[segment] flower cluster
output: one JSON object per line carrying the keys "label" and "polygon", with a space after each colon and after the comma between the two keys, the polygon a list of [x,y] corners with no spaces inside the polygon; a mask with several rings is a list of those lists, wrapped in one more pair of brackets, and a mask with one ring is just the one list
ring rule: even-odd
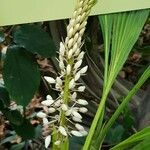
{"label": "flower cluster", "polygon": [[[93,6],[94,0],[79,0],[76,8],[71,19],[67,28],[67,36],[64,42],[60,42],[59,56],[58,60],[60,69],[60,75],[55,79],[51,77],[44,77],[47,82],[59,92],[59,95],[57,99],[53,99],[50,95],[47,95],[46,99],[40,103],[45,107],[44,111],[38,112],[37,116],[43,119],[43,124],[46,128],[55,127],[58,133],[64,137],[68,137],[69,135],[82,136],[86,136],[87,132],[82,125],[78,124],[82,122],[82,118],[81,113],[85,113],[89,110],[84,106],[88,105],[87,101],[83,99],[78,99],[77,92],[84,92],[85,86],[80,83],[79,80],[81,76],[85,75],[88,68],[88,66],[81,67],[83,59],[85,52],[80,50],[83,44],[82,41],[82,37],[84,33],[87,22],[88,15],[92,6]],[[45,141],[45,147],[49,146],[51,140],[51,136],[47,134]],[[58,145],[64,140],[59,138],[54,144]]]}

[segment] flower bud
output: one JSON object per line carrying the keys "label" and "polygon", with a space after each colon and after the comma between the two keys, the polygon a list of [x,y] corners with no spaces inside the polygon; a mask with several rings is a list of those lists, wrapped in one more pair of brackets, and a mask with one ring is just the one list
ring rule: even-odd
{"label": "flower bud", "polygon": [[68,53],[68,59],[70,59],[72,57],[73,53],[73,49],[70,49]]}
{"label": "flower bud", "polygon": [[69,83],[69,89],[73,89],[75,86],[75,80],[73,78]]}
{"label": "flower bud", "polygon": [[85,86],[80,86],[79,88],[78,86],[78,91],[81,92],[83,92],[85,90]]}
{"label": "flower bud", "polygon": [[75,126],[78,130],[83,131],[84,131],[84,127],[81,125],[77,123],[76,122]]}
{"label": "flower bud", "polygon": [[49,122],[47,118],[43,118],[43,125],[45,125],[49,124]]}
{"label": "flower bud", "polygon": [[77,58],[78,61],[82,59],[83,59],[85,53],[86,52],[82,51]]}
{"label": "flower bud", "polygon": [[37,115],[37,117],[42,118],[46,118],[47,115],[46,114],[42,112],[38,112]]}
{"label": "flower bud", "polygon": [[82,64],[82,60],[80,60],[76,62],[74,66],[74,69],[78,69],[81,65]]}
{"label": "flower bud", "polygon": [[71,38],[68,42],[68,48],[71,48],[73,45],[73,38]]}
{"label": "flower bud", "polygon": [[80,77],[80,72],[77,72],[75,75],[75,76],[74,80],[77,81]]}
{"label": "flower bud", "polygon": [[67,111],[68,110],[68,106],[66,104],[62,104],[61,107],[61,108],[63,111]]}
{"label": "flower bud", "polygon": [[49,109],[49,113],[53,113],[57,110],[55,108],[51,107]]}
{"label": "flower bud", "polygon": [[78,104],[86,106],[84,105],[88,105],[88,102],[87,101],[82,99],[78,99],[77,102]]}
{"label": "flower bud", "polygon": [[50,96],[52,95],[47,95],[46,98],[48,100],[52,100],[54,99]]}
{"label": "flower bud", "polygon": [[51,77],[45,76],[44,75],[44,79],[50,84],[54,84],[55,83],[55,79]]}
{"label": "flower bud", "polygon": [[79,112],[84,113],[85,113],[89,110],[88,109],[84,107],[80,107],[82,108],[79,108]]}
{"label": "flower bud", "polygon": [[78,131],[73,130],[72,129],[71,134],[78,137],[82,137],[83,135]]}
{"label": "flower bud", "polygon": [[60,85],[58,86],[62,86],[62,81],[59,76],[58,78],[57,76],[56,81],[56,83]]}
{"label": "flower bud", "polygon": [[71,38],[73,34],[73,27],[71,27],[68,32],[68,37]]}
{"label": "flower bud", "polygon": [[81,122],[83,121],[79,118],[73,116],[72,119],[73,121],[77,122]]}
{"label": "flower bud", "polygon": [[59,126],[58,130],[63,136],[67,136],[67,133],[64,127],[60,126]]}
{"label": "flower bud", "polygon": [[68,64],[66,69],[66,73],[68,76],[71,72],[71,66],[72,65]]}
{"label": "flower bud", "polygon": [[41,102],[42,105],[47,106],[52,106],[50,105],[54,103],[54,100],[50,99],[52,100],[45,100]]}
{"label": "flower bud", "polygon": [[83,74],[87,72],[88,66],[84,66],[86,67],[83,67],[80,71],[81,74]]}
{"label": "flower bud", "polygon": [[51,136],[50,135],[46,137],[45,140],[45,149],[46,147],[47,149],[50,144],[51,140]]}
{"label": "flower bud", "polygon": [[73,110],[72,113],[73,116],[77,118],[82,119],[82,117],[78,112]]}

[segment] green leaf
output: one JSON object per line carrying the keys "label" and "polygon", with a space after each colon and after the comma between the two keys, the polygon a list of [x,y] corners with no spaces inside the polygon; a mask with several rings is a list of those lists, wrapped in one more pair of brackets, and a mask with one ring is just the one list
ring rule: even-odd
{"label": "green leaf", "polygon": [[26,119],[24,120],[23,120],[22,124],[18,126],[18,125],[11,124],[13,127],[16,133],[20,136],[25,140],[27,139],[31,139],[35,138],[36,134],[36,128],[29,122],[30,121]]}
{"label": "green leaf", "polygon": [[131,136],[127,139],[117,145],[110,149],[113,150],[124,150],[128,148],[129,147],[130,147],[138,142],[140,142],[148,138],[150,138],[150,126],[148,127],[147,127]]}
{"label": "green leaf", "polygon": [[5,36],[4,32],[0,31],[0,43],[4,42],[5,38]]}
{"label": "green leaf", "polygon": [[40,82],[40,73],[37,64],[33,58],[31,54],[22,48],[16,46],[13,46],[9,47],[6,54],[6,58],[4,63],[3,76],[5,85],[11,97],[15,100],[17,104],[24,106],[26,106],[30,101],[33,97],[39,86]]}
{"label": "green leaf", "polygon": [[5,87],[1,86],[0,87],[0,110],[2,110],[6,108],[7,107],[9,107],[10,103],[9,93],[8,92]]}
{"label": "green leaf", "polygon": [[22,25],[15,29],[13,36],[14,38],[14,42],[18,45],[33,53],[36,53],[44,57],[50,57],[54,55],[56,50],[55,47],[55,46],[52,40],[48,34],[48,33],[43,30],[40,26],[34,25]]}
{"label": "green leaf", "polygon": [[23,121],[23,118],[21,114],[18,110],[6,110],[3,112],[4,114],[11,123],[17,125],[21,125]]}

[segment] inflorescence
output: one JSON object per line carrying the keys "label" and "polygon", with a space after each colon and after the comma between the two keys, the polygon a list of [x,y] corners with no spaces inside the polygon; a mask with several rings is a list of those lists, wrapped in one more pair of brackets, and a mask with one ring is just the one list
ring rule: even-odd
{"label": "inflorescence", "polygon": [[[64,42],[60,43],[58,62],[59,62],[60,74],[56,79],[51,77],[45,76],[45,80],[59,92],[59,95],[57,99],[53,99],[50,95],[47,95],[46,99],[40,103],[45,107],[45,109],[37,113],[37,116],[43,119],[43,124],[44,128],[50,130],[45,139],[45,147],[47,148],[51,141],[51,134],[53,134],[53,126],[58,133],[62,135],[62,137],[66,137],[73,135],[81,137],[87,135],[87,131],[84,128],[80,123],[82,123],[82,118],[81,113],[85,113],[89,110],[84,106],[89,105],[87,101],[83,99],[78,99],[77,94],[79,92],[84,92],[85,88],[86,87],[79,82],[80,77],[84,75],[87,72],[88,66],[81,67],[83,59],[85,52],[80,50],[83,44],[82,39],[85,29],[87,23],[87,19],[92,6],[93,6],[95,0],[78,0],[78,3],[71,19],[67,28],[67,36]],[[56,142],[55,140],[55,145],[59,145],[63,140],[63,138],[60,141],[59,136]]]}

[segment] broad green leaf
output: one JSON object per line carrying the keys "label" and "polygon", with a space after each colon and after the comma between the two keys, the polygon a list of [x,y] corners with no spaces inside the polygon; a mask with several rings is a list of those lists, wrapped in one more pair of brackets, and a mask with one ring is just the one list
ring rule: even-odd
{"label": "broad green leaf", "polygon": [[150,137],[146,139],[135,146],[130,150],[149,150],[150,146]]}
{"label": "broad green leaf", "polygon": [[6,58],[4,63],[3,76],[5,85],[9,93],[13,100],[15,100],[17,104],[24,106],[28,105],[28,104],[33,97],[39,86],[40,82],[40,75],[39,70],[37,64],[31,54],[22,48],[16,46],[12,46],[10,47],[9,47],[6,54]]}
{"label": "broad green leaf", "polygon": [[4,32],[0,31],[0,43],[4,42],[5,38],[5,36]]}
{"label": "broad green leaf", "polygon": [[11,110],[7,109],[4,111],[3,112],[6,117],[12,124],[17,125],[21,125],[23,121],[23,118],[21,114],[18,110]]}
{"label": "broad green leaf", "polygon": [[148,127],[147,127],[131,136],[127,139],[117,145],[110,149],[113,150],[124,150],[130,147],[135,144],[137,144],[137,142],[140,142],[147,139],[148,138],[149,140],[150,136],[150,126]]}
{"label": "broad green leaf", "polygon": [[25,119],[22,123],[21,125],[17,125],[11,124],[13,127],[16,133],[20,136],[25,140],[27,139],[31,139],[35,138],[36,134],[36,127],[35,127],[29,122],[30,121]]}
{"label": "broad green leaf", "polygon": [[[91,126],[90,129],[88,136],[87,135],[86,141],[84,145],[83,150],[89,150],[89,146],[90,146],[94,135],[95,134],[93,133],[98,131],[96,129],[99,124],[98,125],[99,118],[103,118],[103,112],[107,98],[107,97],[116,78],[119,72],[123,66],[128,57],[129,54],[138,38],[143,27],[147,19],[149,14],[149,10],[138,10],[140,11],[135,11],[105,15],[99,16],[103,18],[101,19],[100,19],[102,27],[104,39],[105,51],[104,82],[102,97],[97,111]],[[99,142],[101,145],[103,140],[103,136],[102,138]],[[110,26],[107,24],[110,23]]]}
{"label": "broad green leaf", "polygon": [[54,55],[56,50],[54,44],[52,40],[48,34],[48,33],[43,30],[40,26],[34,25],[29,25],[25,24],[27,25],[22,25],[16,28],[13,35],[14,41],[17,45],[18,45],[35,54],[36,53],[44,57],[50,57]]}

